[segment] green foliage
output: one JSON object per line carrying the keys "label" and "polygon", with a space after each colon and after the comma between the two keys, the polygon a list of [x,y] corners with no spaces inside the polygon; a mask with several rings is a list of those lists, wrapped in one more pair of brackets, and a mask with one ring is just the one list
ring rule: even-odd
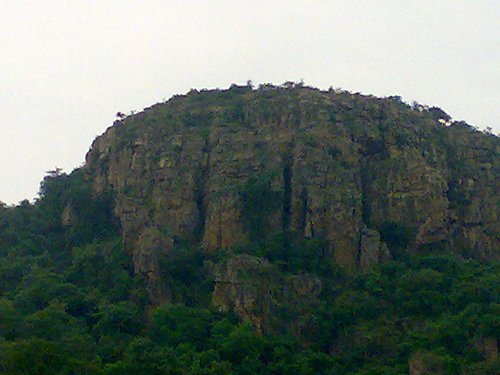
{"label": "green foliage", "polygon": [[211,281],[204,266],[204,261],[214,258],[202,251],[199,246],[193,246],[186,244],[183,246],[176,246],[171,253],[163,256],[160,260],[160,267],[162,275],[172,294],[173,302],[177,302],[185,304],[189,306],[204,306],[209,304],[210,294],[213,286]]}
{"label": "green foliage", "polygon": [[12,342],[4,342],[0,341],[0,370],[2,374],[11,375],[40,374],[55,375],[64,374],[68,375],[73,374],[79,374],[98,373],[100,366],[97,360],[89,360],[79,352],[79,348],[69,348],[62,342],[52,341],[36,338],[25,339]]}
{"label": "green foliage", "polygon": [[87,292],[99,293],[105,295],[112,301],[117,301],[126,298],[129,291],[133,286],[134,280],[130,277],[131,269],[130,258],[124,251],[121,238],[116,237],[100,242],[95,242],[82,246],[72,248],[72,262],[67,268],[65,273],[68,280]]}
{"label": "green foliage", "polygon": [[3,337],[9,340],[11,340],[17,336],[23,328],[23,322],[21,314],[19,313],[11,301],[3,297],[0,301],[0,315],[2,318],[0,321],[0,337]]}
{"label": "green foliage", "polygon": [[272,175],[268,174],[257,176],[251,176],[245,183],[239,193],[243,206],[245,224],[249,231],[251,240],[257,240],[266,237],[267,222],[272,211],[278,208],[281,201],[281,192],[272,190],[271,183]]}
{"label": "green foliage", "polygon": [[136,305],[127,301],[123,301],[118,303],[104,306],[93,316],[98,321],[93,327],[93,333],[99,337],[107,335],[111,336],[136,335],[139,333],[141,328],[140,313]]}
{"label": "green foliage", "polygon": [[166,305],[157,308],[152,312],[150,328],[151,335],[156,342],[170,346],[177,346],[182,343],[188,343],[199,350],[206,347],[208,342],[210,325],[213,318],[212,314],[209,310],[196,308],[190,308],[183,305]]}
{"label": "green foliage", "polygon": [[392,222],[385,222],[380,226],[379,231],[382,239],[388,246],[391,251],[391,253],[395,258],[399,258],[404,257],[404,251],[411,242],[414,237],[413,229],[398,223]]}

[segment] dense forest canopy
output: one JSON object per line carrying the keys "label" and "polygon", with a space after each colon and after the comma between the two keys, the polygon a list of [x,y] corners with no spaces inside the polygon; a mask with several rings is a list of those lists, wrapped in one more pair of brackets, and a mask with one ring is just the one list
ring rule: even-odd
{"label": "dense forest canopy", "polygon": [[[117,205],[135,198],[139,207],[149,205],[145,218],[152,222],[159,211],[154,199],[162,200],[130,179],[128,184],[107,186],[96,179],[95,164],[102,154],[93,153],[89,165],[66,174],[54,169],[41,182],[40,197],[33,203],[25,201],[16,206],[0,205],[0,373],[11,374],[398,374],[406,373],[499,374],[498,350],[500,305],[500,272],[497,249],[479,258],[471,247],[461,247],[457,236],[451,247],[446,238],[423,244],[416,243],[420,228],[395,220],[377,221],[376,204],[364,201],[376,196],[367,189],[359,199],[361,230],[355,270],[332,255],[331,238],[315,235],[306,222],[295,222],[294,189],[297,172],[291,152],[278,172],[255,173],[227,188],[239,211],[246,235],[233,243],[206,251],[206,240],[213,208],[206,204],[207,189],[215,183],[210,180],[198,184],[190,199],[204,221],[194,220],[189,236],[172,236],[171,243],[156,234],[172,231],[160,217],[158,227],[150,227],[135,239],[128,223]],[[392,129],[384,128],[384,141],[367,133],[362,139],[373,154],[363,156],[389,169],[398,167],[387,153],[401,155],[413,148],[421,150],[425,158],[439,145],[446,148],[455,169],[447,172],[446,200],[453,220],[459,221],[478,200],[482,192],[464,188],[463,176],[469,176],[490,198],[490,186],[480,181],[497,172],[498,139],[459,122],[452,131],[436,121],[445,117],[441,110],[407,106],[396,97],[373,102],[336,90],[334,100],[351,109],[325,112],[333,127],[341,125],[352,134],[337,133],[336,139],[353,139],[369,128],[369,119],[363,120],[363,110],[372,105],[383,128],[393,111],[417,118],[437,139],[418,139],[402,116],[403,124],[394,123]],[[267,85],[254,91],[250,86],[233,86],[227,91],[194,92],[170,100],[165,116],[172,116],[167,125],[192,128],[211,143],[210,124],[223,122],[225,126],[244,126],[251,116],[267,118],[260,125],[281,121],[275,108],[277,91],[314,101],[316,90],[291,83],[279,87]],[[139,152],[129,155],[127,150],[143,148],[135,134],[164,126],[145,113],[119,119],[115,126],[121,134],[110,144],[132,160]],[[347,158],[347,145],[326,150],[337,171],[354,165]],[[159,249],[153,262],[154,278],[137,266],[137,259],[150,248]],[[493,160],[474,160],[463,137],[480,140],[479,144]],[[187,141],[172,137],[172,150],[182,162]],[[299,133],[309,151],[324,145],[310,133]],[[248,113],[244,95],[257,95],[259,114]],[[361,252],[377,243],[378,261],[368,263]],[[153,157],[158,165],[175,165],[170,153],[159,153]],[[110,161],[105,173],[119,173]],[[476,173],[474,167],[484,168],[489,162],[494,168]],[[362,178],[380,183],[367,172]],[[308,124],[314,127],[315,116],[311,113]],[[313,193],[304,189],[297,196]],[[213,112],[202,109],[217,107]]]}

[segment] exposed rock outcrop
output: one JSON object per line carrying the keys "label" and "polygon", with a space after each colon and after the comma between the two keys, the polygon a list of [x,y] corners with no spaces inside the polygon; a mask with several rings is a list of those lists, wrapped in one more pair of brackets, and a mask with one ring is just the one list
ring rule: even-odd
{"label": "exposed rock outcrop", "polygon": [[[111,190],[115,193],[115,214],[120,219],[126,246],[133,256],[136,272],[147,274],[150,281],[158,280],[155,253],[166,252],[179,241],[198,243],[209,252],[286,230],[304,238],[322,238],[329,242],[331,257],[348,270],[365,269],[376,263],[390,259],[394,247],[407,252],[434,249],[481,259],[498,259],[499,166],[498,153],[500,145],[497,137],[480,133],[462,122],[443,127],[430,112],[414,110],[397,100],[302,88],[275,88],[258,90],[239,88],[222,91],[194,92],[154,106],[118,122],[95,141],[87,157],[85,169],[94,182],[95,192]],[[398,239],[383,228],[394,228],[405,236]],[[160,300],[169,295],[167,290],[155,292]],[[265,182],[248,185],[253,180]]]}
{"label": "exposed rock outcrop", "polygon": [[488,363],[492,363],[497,359],[498,355],[498,342],[496,337],[488,336],[490,337],[483,337],[476,343],[475,348],[480,352],[484,359]]}
{"label": "exposed rock outcrop", "polygon": [[243,320],[250,320],[257,330],[262,332],[265,327],[269,327],[269,322],[262,319],[271,319],[273,310],[275,306],[273,299],[277,291],[279,276],[268,262],[263,259],[246,255],[240,255],[229,259],[226,265],[216,267],[214,270],[215,282],[213,297],[213,304],[221,311],[233,311]]}
{"label": "exposed rock outcrop", "polygon": [[64,227],[72,227],[76,225],[77,221],[77,216],[72,205],[71,204],[67,204],[63,210],[61,216],[61,222]]}
{"label": "exposed rock outcrop", "polygon": [[[225,264],[212,265],[212,271],[215,282],[212,303],[221,311],[233,311],[243,320],[250,320],[255,327],[261,332],[277,331],[281,329],[296,331],[297,336],[307,323],[307,312],[309,307],[319,302],[319,295],[322,289],[322,283],[318,277],[311,275],[294,275],[285,279],[278,269],[262,258],[242,254],[230,257]],[[296,309],[301,320],[286,321],[277,317],[281,307],[292,305]],[[288,324],[284,328],[283,324]]]}
{"label": "exposed rock outcrop", "polygon": [[371,229],[364,227],[361,232],[361,236],[359,258],[359,262],[361,269],[366,270],[373,266],[377,264],[386,262],[392,259],[388,248],[386,244],[381,240],[380,235],[376,230]]}
{"label": "exposed rock outcrop", "polygon": [[443,360],[431,352],[416,352],[411,355],[409,362],[409,375],[435,375],[444,374],[444,369]]}

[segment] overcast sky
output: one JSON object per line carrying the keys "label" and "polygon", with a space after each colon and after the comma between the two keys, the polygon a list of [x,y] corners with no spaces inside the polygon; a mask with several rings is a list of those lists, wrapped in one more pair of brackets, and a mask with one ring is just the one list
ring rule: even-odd
{"label": "overcast sky", "polygon": [[82,163],[93,139],[111,125],[116,111],[140,110],[177,93],[185,93],[191,88],[224,88],[233,83],[281,83],[288,80],[304,80],[306,84],[326,89],[330,86],[379,96],[400,95],[404,100],[439,106],[456,119],[462,119],[481,128],[492,127],[497,134],[500,130],[500,0],[458,0],[371,0],[233,1],[145,0],[0,0],[0,201],[11,203],[35,197],[45,172],[57,166],[68,172]]}

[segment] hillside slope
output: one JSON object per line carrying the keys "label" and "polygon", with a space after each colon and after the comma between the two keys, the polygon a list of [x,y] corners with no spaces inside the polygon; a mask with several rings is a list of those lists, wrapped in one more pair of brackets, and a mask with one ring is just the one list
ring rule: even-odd
{"label": "hillside slope", "polygon": [[66,175],[56,168],[42,180],[39,199],[14,206],[0,205],[0,373],[9,375],[42,374],[350,374],[500,374],[498,343],[500,336],[500,271],[498,239],[499,179],[499,137],[480,132],[465,123],[452,123],[442,109],[408,105],[397,98],[382,99],[332,90],[325,92],[292,84],[277,87],[266,85],[259,88],[232,86],[229,90],[194,91],[119,120],[94,142],[85,165]]}
{"label": "hillside slope", "polygon": [[447,253],[482,259],[498,259],[500,254],[498,233],[500,148],[499,137],[479,132],[464,123],[441,124],[450,117],[438,108],[409,107],[396,98],[383,99],[331,90],[327,92],[289,85],[285,87],[264,86],[258,90],[236,86],[224,91],[191,92],[119,121],[96,140],[87,156],[86,168],[96,192],[111,191],[115,194],[115,214],[120,219],[127,249],[133,255],[135,271],[149,276],[153,300],[168,301],[168,286],[160,286],[158,254],[169,253],[180,242],[198,243],[208,252],[267,238],[278,233],[290,233],[301,238],[326,239],[328,255],[347,270],[368,269],[375,264],[410,253]]}

